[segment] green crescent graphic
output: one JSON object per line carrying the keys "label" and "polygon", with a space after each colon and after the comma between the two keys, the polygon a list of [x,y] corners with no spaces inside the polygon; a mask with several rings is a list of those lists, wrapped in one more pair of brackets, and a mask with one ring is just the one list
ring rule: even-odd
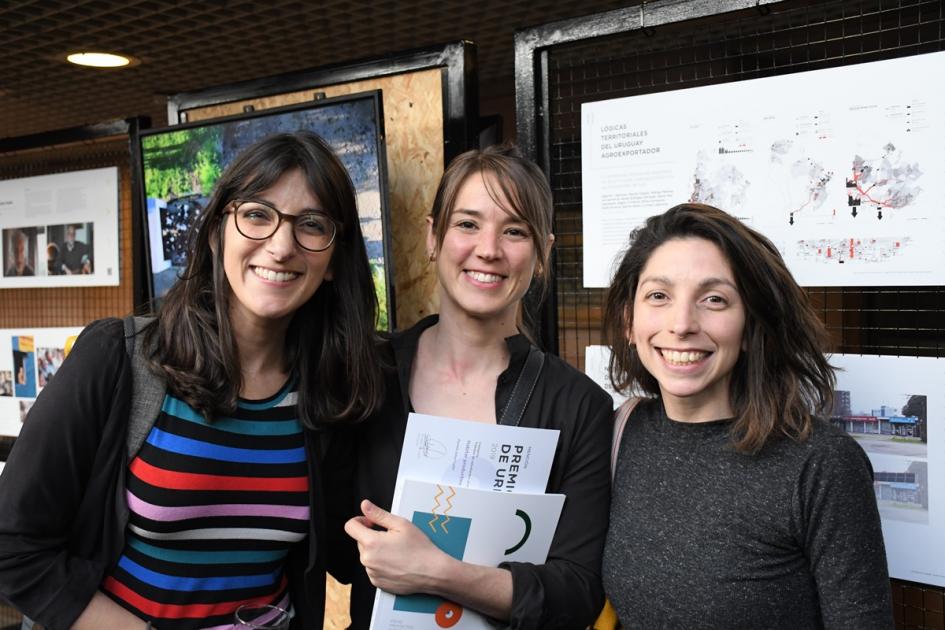
{"label": "green crescent graphic", "polygon": [[521,509],[517,509],[515,513],[524,523],[525,527],[525,531],[520,541],[510,548],[504,551],[504,555],[510,555],[522,547],[528,539],[530,535],[532,525],[531,524],[531,520],[528,514]]}

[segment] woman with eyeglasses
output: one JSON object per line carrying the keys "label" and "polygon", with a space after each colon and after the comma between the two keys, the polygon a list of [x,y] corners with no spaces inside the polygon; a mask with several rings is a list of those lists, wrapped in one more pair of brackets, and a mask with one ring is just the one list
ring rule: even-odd
{"label": "woman with eyeglasses", "polygon": [[134,376],[120,319],[96,321],[82,333],[57,375],[37,399],[0,479],[0,595],[47,628],[180,629],[230,627],[241,604],[267,604],[290,611],[293,628],[321,628],[324,609],[324,574],[334,549],[325,544],[327,513],[343,499],[324,477],[341,454],[326,428],[361,419],[373,410],[384,388],[374,352],[376,301],[350,177],[329,147],[311,132],[272,136],[247,149],[226,169],[199,221],[185,272],[165,297],[156,318],[135,337],[148,356],[149,377],[167,384],[162,403],[138,451],[128,456],[126,449]]}

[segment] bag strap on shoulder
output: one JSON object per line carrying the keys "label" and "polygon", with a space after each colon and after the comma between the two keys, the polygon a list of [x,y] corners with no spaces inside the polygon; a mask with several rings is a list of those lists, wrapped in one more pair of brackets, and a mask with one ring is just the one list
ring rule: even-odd
{"label": "bag strap on shoulder", "polygon": [[627,421],[641,399],[638,397],[633,397],[624,402],[618,409],[615,415],[613,431],[613,438],[611,456],[611,466],[612,480],[615,472],[617,460],[624,430],[626,426]]}
{"label": "bag strap on shoulder", "polygon": [[509,399],[497,424],[519,426],[526,407],[533,393],[545,359],[545,354],[536,347],[531,346],[524,365],[516,381]]}

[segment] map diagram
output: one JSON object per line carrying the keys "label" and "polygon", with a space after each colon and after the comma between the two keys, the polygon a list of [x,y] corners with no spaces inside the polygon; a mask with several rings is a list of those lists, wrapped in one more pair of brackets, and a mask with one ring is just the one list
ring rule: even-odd
{"label": "map diagram", "polygon": [[808,240],[801,240],[796,243],[795,252],[797,258],[819,263],[834,263],[843,264],[864,262],[871,263],[883,262],[900,255],[907,249],[911,239],[907,237],[898,238],[881,237],[877,238],[816,239]]}
{"label": "map diagram", "polygon": [[[608,287],[629,233],[647,219],[683,202],[710,204],[740,219],[776,244],[792,274],[802,286],[925,286],[945,283],[945,214],[941,210],[941,182],[945,181],[945,90],[925,77],[945,76],[944,51],[873,62],[855,63],[809,71],[644,94],[582,104],[581,177],[584,287]],[[862,90],[865,85],[875,86],[882,75],[882,89]]]}
{"label": "map diagram", "polygon": [[802,212],[822,211],[829,197],[828,187],[833,179],[834,173],[826,168],[821,161],[804,154],[803,146],[789,139],[780,139],[771,143],[769,163],[772,171],[777,171],[777,176],[769,178],[776,183],[788,215],[789,224],[794,225],[796,215]]}
{"label": "map diagram", "polygon": [[889,142],[883,148],[881,157],[873,159],[864,158],[857,154],[853,160],[851,176],[845,181],[848,192],[848,205],[854,218],[858,213],[858,208],[864,206],[876,209],[878,219],[882,220],[884,210],[901,208],[913,203],[921,190],[916,181],[923,175],[917,163],[908,163],[902,159],[901,152],[893,143]]}
{"label": "map diagram", "polygon": [[690,196],[690,201],[696,203],[702,203],[722,208],[740,208],[744,206],[750,182],[746,176],[733,164],[725,162],[712,161],[706,151],[699,151],[695,170],[693,177],[692,192]]}

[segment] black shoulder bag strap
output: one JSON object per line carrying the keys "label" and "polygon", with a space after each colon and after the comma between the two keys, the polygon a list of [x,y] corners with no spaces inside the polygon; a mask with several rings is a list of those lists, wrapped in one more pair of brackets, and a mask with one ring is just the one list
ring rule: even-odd
{"label": "black shoulder bag strap", "polygon": [[526,407],[533,393],[545,359],[544,353],[531,345],[524,365],[516,381],[509,399],[497,424],[519,426]]}

